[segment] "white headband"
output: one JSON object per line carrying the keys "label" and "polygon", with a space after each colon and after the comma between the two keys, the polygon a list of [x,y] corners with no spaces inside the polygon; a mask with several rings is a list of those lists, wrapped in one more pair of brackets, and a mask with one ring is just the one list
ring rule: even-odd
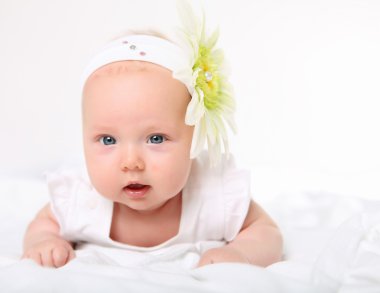
{"label": "white headband", "polygon": [[85,69],[82,76],[81,83],[82,90],[87,80],[93,72],[106,65],[114,62],[131,60],[151,62],[164,67],[174,72],[175,72],[186,66],[185,60],[188,59],[183,51],[180,47],[164,39],[149,35],[130,35],[115,40],[109,43],[98,52],[91,60]]}

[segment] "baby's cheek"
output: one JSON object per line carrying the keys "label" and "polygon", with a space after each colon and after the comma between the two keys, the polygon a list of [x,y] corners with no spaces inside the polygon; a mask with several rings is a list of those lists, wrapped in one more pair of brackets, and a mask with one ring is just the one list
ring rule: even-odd
{"label": "baby's cheek", "polygon": [[104,170],[101,165],[92,164],[94,165],[90,166],[88,171],[92,185],[93,185],[97,192],[104,196],[109,197],[109,195],[113,193],[110,191],[110,187],[114,185],[114,183],[110,182],[110,178],[111,174],[108,170]]}
{"label": "baby's cheek", "polygon": [[190,166],[187,164],[185,164],[185,160],[182,161],[182,162],[178,164],[177,168],[173,167],[171,171],[170,182],[174,188],[178,190],[182,190],[186,184],[188,180],[190,170]]}
{"label": "baby's cheek", "polygon": [[103,195],[104,194],[105,194],[106,189],[105,187],[104,178],[100,177],[98,173],[94,172],[93,171],[90,175],[91,181],[92,184],[97,191],[98,192]]}
{"label": "baby's cheek", "polygon": [[156,161],[150,165],[150,169],[151,173],[155,178],[159,182],[164,185],[169,186],[178,181],[178,172],[175,168],[170,160],[164,160],[162,161]]}

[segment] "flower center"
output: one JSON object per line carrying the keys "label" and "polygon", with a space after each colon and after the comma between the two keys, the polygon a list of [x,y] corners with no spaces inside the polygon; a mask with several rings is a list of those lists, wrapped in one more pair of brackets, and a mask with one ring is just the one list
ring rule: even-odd
{"label": "flower center", "polygon": [[221,107],[221,103],[220,84],[220,80],[219,76],[217,72],[218,65],[216,61],[212,57],[211,50],[202,44],[199,48],[199,55],[194,65],[193,70],[197,68],[201,69],[198,75],[196,82],[197,86],[203,91],[204,95],[204,101],[205,107],[209,110],[214,110]]}

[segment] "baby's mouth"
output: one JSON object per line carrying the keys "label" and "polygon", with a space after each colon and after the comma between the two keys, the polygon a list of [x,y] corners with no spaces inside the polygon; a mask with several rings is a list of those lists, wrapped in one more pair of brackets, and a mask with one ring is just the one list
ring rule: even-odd
{"label": "baby's mouth", "polygon": [[133,190],[137,191],[142,189],[148,185],[138,184],[130,184],[125,187],[125,188],[129,190]]}
{"label": "baby's mouth", "polygon": [[140,198],[144,197],[146,193],[150,188],[150,187],[151,186],[142,184],[136,183],[131,183],[133,184],[129,184],[123,188],[124,191],[127,196],[134,198]]}

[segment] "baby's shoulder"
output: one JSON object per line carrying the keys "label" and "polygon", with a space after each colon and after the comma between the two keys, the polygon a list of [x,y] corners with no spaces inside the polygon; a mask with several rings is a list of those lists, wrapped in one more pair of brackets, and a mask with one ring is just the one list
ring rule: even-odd
{"label": "baby's shoulder", "polygon": [[75,166],[71,167],[59,168],[53,171],[45,172],[46,181],[50,196],[54,198],[72,198],[79,194],[89,194],[93,193],[93,188],[91,184],[85,168],[83,167]]}
{"label": "baby's shoulder", "polygon": [[243,224],[251,201],[250,180],[250,172],[244,168],[240,168],[232,155],[223,158],[218,165],[211,167],[206,153],[202,153],[194,161],[187,191],[189,195],[186,199],[194,204],[192,205],[199,208],[198,212],[194,212],[195,209],[192,209],[193,214],[199,219],[198,229],[202,235],[207,235],[213,239],[223,239],[230,241],[235,238]]}
{"label": "baby's shoulder", "polygon": [[46,180],[48,183],[53,182],[57,184],[64,184],[68,185],[80,183],[85,184],[85,185],[90,184],[90,181],[87,174],[85,167],[79,166],[72,166],[68,167],[61,167],[56,169],[52,171],[47,171],[44,173]]}

